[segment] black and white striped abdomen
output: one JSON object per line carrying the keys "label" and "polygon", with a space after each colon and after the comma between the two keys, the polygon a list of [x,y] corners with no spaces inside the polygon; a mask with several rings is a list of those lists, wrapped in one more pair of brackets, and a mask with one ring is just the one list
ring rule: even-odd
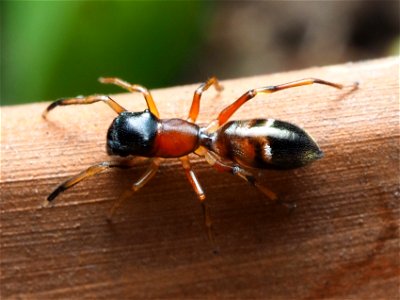
{"label": "black and white striped abdomen", "polygon": [[322,157],[322,152],[312,138],[304,130],[297,126],[287,122],[271,119],[255,119],[251,120],[232,121],[227,123],[217,130],[213,137],[213,142],[211,146],[211,150],[223,158],[230,160],[246,167],[257,168],[287,169],[301,167],[317,159]]}

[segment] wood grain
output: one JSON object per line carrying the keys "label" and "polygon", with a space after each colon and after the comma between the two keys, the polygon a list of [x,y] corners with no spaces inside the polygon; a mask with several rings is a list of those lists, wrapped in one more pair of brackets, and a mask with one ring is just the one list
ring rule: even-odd
{"label": "wood grain", "polygon": [[[118,211],[109,225],[106,220],[107,213],[121,192],[145,170],[147,164],[139,159],[132,171],[114,170],[83,182],[62,195],[49,208],[42,205],[46,197],[59,183],[90,165],[109,159],[105,153],[105,132],[115,114],[104,103],[58,108],[51,112],[47,121],[40,116],[47,103],[41,103],[1,108],[1,288],[1,298],[165,298],[178,299],[199,298],[318,299],[322,298],[399,299],[399,194],[399,58],[387,58],[378,60],[309,69],[285,73],[222,81],[225,89],[219,96],[213,91],[207,92],[202,103],[200,122],[205,122],[215,116],[226,105],[251,88],[287,82],[307,77],[316,77],[350,85],[354,81],[360,81],[360,88],[352,93],[323,86],[308,86],[256,97],[235,114],[234,118],[270,117],[290,121],[303,127],[316,139],[325,153],[325,157],[311,166],[293,171],[259,173],[260,180],[287,201],[297,203],[298,208],[289,214],[284,208],[265,204],[263,195],[238,178],[216,172],[200,159],[193,157],[193,164],[211,205],[216,239],[220,252],[215,255],[205,233],[200,207],[178,161],[169,159],[162,165],[156,178]],[[162,117],[186,117],[196,84],[152,91]],[[140,95],[123,94],[114,96],[122,105],[135,111],[145,109],[145,104]]]}

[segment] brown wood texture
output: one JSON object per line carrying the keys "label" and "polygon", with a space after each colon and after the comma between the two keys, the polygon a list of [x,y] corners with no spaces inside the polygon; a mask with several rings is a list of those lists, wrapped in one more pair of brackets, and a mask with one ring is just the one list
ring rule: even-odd
{"label": "brown wood texture", "polygon": [[[291,89],[270,95],[259,95],[235,114],[233,119],[268,117],[290,121],[303,127],[316,139],[325,153],[325,157],[308,167],[292,171],[260,172],[258,179],[279,194],[284,201],[297,203],[297,208],[290,214],[282,207],[265,204],[263,195],[237,177],[216,172],[201,159],[193,156],[193,164],[208,198],[212,211],[216,241],[220,251],[217,255],[213,253],[204,228],[200,205],[185,176],[179,161],[175,159],[165,161],[156,177],[117,211],[112,224],[107,223],[106,216],[116,199],[147,167],[142,160],[131,170],[112,170],[85,181],[62,194],[50,208],[42,205],[47,195],[62,181],[93,164],[109,159],[105,152],[105,133],[115,114],[104,103],[56,108],[45,121],[40,116],[47,103],[41,103],[1,108],[1,298],[199,298],[318,299],[322,298],[357,299],[399,299],[399,258],[399,58],[388,58],[377,60],[223,81],[225,89],[219,96],[211,89],[205,93],[201,106],[200,122],[205,122],[216,116],[220,110],[250,88],[283,83],[307,77],[315,77],[350,85],[354,81],[360,81],[359,89],[351,93],[317,85]],[[152,91],[162,117],[186,117],[196,84]],[[146,103],[138,94],[121,94],[114,97],[122,105],[134,111],[144,110]]]}

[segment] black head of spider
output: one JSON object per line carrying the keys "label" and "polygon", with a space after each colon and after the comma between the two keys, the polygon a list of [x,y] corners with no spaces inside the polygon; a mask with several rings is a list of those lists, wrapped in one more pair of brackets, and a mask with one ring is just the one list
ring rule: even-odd
{"label": "black head of spider", "polygon": [[158,120],[148,109],[142,112],[123,112],[115,118],[108,130],[107,137],[107,153],[111,155],[125,156],[132,155],[144,156],[152,152],[154,141],[157,134]]}

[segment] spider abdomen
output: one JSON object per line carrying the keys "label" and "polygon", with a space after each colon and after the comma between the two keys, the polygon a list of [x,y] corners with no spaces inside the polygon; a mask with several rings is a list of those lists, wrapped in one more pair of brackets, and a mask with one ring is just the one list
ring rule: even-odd
{"label": "spider abdomen", "polygon": [[271,119],[255,119],[251,120],[230,121],[217,130],[213,137],[213,142],[210,149],[223,158],[233,161],[243,166],[252,168],[275,169],[290,169],[300,167],[322,157],[323,153],[311,136],[298,126],[287,122]]}

